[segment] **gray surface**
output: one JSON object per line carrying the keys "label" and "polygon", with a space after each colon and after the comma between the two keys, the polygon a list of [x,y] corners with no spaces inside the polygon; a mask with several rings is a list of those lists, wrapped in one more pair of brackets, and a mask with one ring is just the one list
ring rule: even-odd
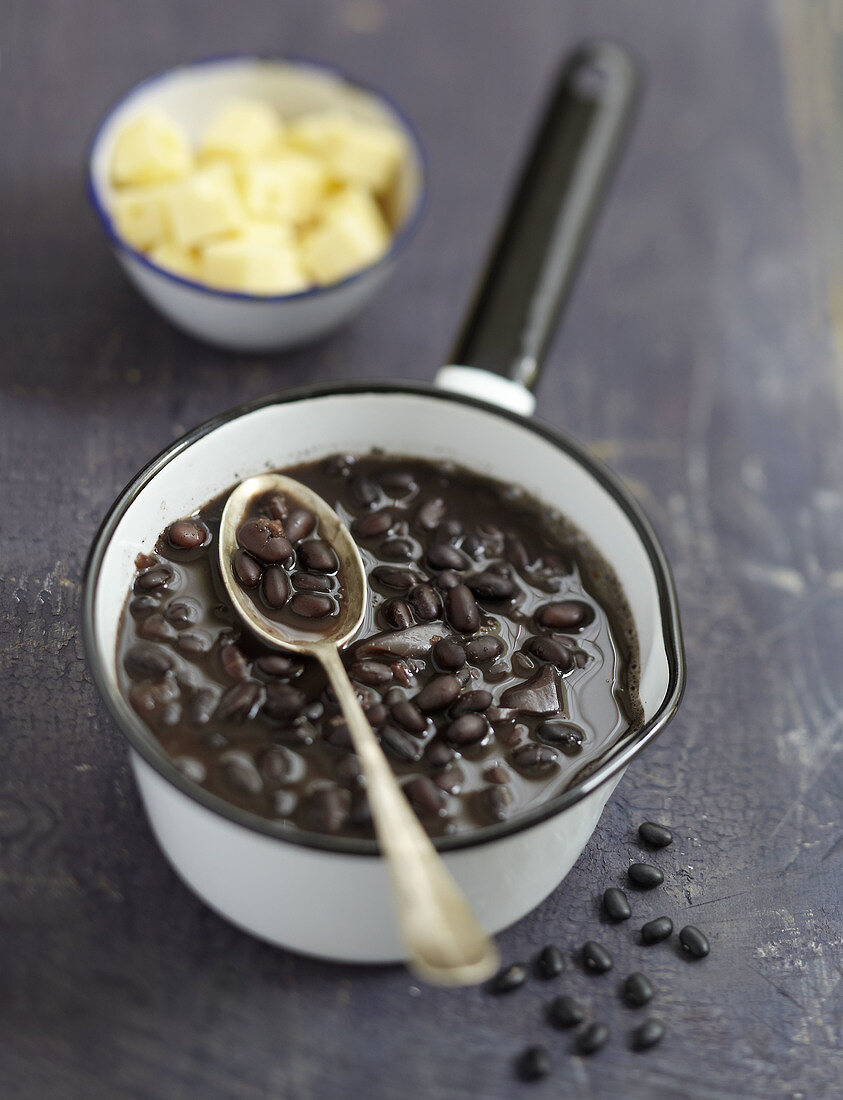
{"label": "gray surface", "polygon": [[[2,339],[0,355],[2,770],[0,777],[0,1095],[7,1097],[259,1098],[360,1097],[502,1098],[511,1096],[744,1097],[840,1095],[843,999],[841,653],[843,562],[839,397],[795,144],[790,131],[774,7],[761,3],[600,0],[530,4],[357,0],[346,3],[7,3],[3,6]],[[77,625],[83,558],[100,518],[124,481],[177,433],[232,403],[293,383],[368,376],[429,379],[444,356],[543,91],[564,48],[593,32],[626,39],[647,65],[651,85],[639,126],[540,390],[540,416],[592,443],[634,487],[666,540],[680,587],[690,668],[688,696],[673,727],[629,772],[573,873],[544,905],[500,938],[507,958],[526,957],[550,939],[571,950],[594,932],[617,952],[615,973],[590,979],[573,969],[555,985],[583,995],[614,1030],[612,1045],[590,1062],[568,1057],[569,1040],[540,1022],[551,987],[535,983],[508,999],[419,989],[401,969],[349,969],[308,961],[259,944],[213,916],[174,877],[152,841],[127,770],[124,749],[85,673]],[[255,46],[329,58],[391,90],[417,122],[430,154],[432,197],[424,228],[387,291],[359,322],[316,349],[284,357],[238,358],[207,349],[176,333],[146,307],[119,275],[81,193],[85,146],[100,115],[137,80],[186,57]],[[663,891],[635,897],[636,922],[663,911],[708,930],[712,956],[692,967],[665,945],[643,952],[629,930],[598,926],[595,899],[636,852],[630,826],[651,815],[673,824],[679,840],[657,858],[669,873]],[[634,1056],[624,1046],[634,1015],[616,1001],[617,979],[643,964],[660,989],[656,1010],[671,1031],[658,1051]],[[512,1083],[511,1056],[540,1037],[553,1047],[556,1077],[530,1089]]]}

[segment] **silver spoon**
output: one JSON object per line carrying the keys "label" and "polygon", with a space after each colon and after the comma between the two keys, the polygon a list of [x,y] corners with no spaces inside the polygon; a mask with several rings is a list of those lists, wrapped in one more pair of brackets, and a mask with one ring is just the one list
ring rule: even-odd
{"label": "silver spoon", "polygon": [[[318,494],[291,478],[276,474],[263,474],[244,480],[229,496],[222,514],[218,546],[221,574],[228,593],[241,619],[267,645],[314,657],[321,663],[343,712],[363,772],[377,839],[390,871],[399,926],[408,956],[408,964],[421,978],[438,985],[455,986],[477,984],[492,975],[500,963],[495,943],[480,925],[403,794],[359,702],[339,654],[340,648],[353,639],[363,622],[367,595],[367,578],[359,550],[345,524]],[[340,562],[346,595],[337,620],[324,632],[316,622],[311,632],[264,617],[233,575],[232,559],[237,547],[237,532],[252,497],[270,491],[281,491],[318,517],[320,535],[332,545]]]}

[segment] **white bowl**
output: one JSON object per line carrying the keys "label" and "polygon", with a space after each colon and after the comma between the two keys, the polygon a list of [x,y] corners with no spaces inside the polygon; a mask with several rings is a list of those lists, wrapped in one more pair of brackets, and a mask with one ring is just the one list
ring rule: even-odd
{"label": "white bowl", "polygon": [[[417,227],[424,196],[424,162],[420,144],[408,120],[383,96],[321,64],[298,60],[268,60],[240,56],[210,59],[182,66],[151,78],[136,86],[105,118],[94,139],[89,162],[89,196],[122,267],[140,292],[178,327],[207,342],[238,351],[279,350],[314,341],[351,319],[366,305],[392,273],[397,258]],[[236,97],[257,97],[274,105],[288,118],[317,109],[341,109],[362,120],[376,121],[400,131],[409,151],[391,197],[394,234],[387,252],[374,263],[329,286],[312,288],[295,294],[263,296],[219,290],[175,274],[159,266],[119,237],[109,213],[113,193],[109,170],[115,137],[126,121],[139,110],[155,106],[169,112],[196,141],[217,110]]]}
{"label": "white bowl", "polygon": [[632,497],[610,473],[569,440],[525,418],[469,398],[429,387],[364,384],[289,392],[237,408],[194,430],[153,460],[120,495],[95,540],[88,565],[84,599],[85,642],[94,678],[115,720],[130,742],[132,763],[149,819],[160,845],[179,875],[200,897],[235,924],[272,943],[317,956],[359,962],[390,962],[404,957],[392,909],[389,876],[374,842],[309,834],[248,814],[191,783],[176,769],[119,691],[115,656],[120,620],[139,552],[149,552],[165,524],[192,511],[243,477],[337,452],[368,452],[374,444],[394,453],[454,461],[524,487],[575,520],[614,568],[625,590],[637,626],[641,660],[640,696],[644,711],[643,728],[626,735],[583,770],[563,794],[509,821],[434,842],[485,928],[495,933],[529,912],[561,882],[581,852],[627,763],[666,725],[677,709],[684,685],[684,661],[675,596],[669,568],[654,533]]}

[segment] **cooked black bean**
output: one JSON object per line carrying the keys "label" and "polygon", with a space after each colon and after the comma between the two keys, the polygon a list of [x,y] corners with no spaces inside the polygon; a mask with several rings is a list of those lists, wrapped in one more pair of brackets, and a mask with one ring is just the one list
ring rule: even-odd
{"label": "cooked black bean", "polygon": [[653,865],[645,863],[634,863],[629,866],[627,873],[631,881],[640,887],[650,889],[662,884],[664,877],[662,871]]}
{"label": "cooked black bean", "polygon": [[509,599],[515,595],[517,588],[513,580],[507,576],[488,571],[483,571],[467,578],[465,583],[472,591],[477,598],[493,601]]}
{"label": "cooked black bean", "polygon": [[511,664],[512,674],[522,677],[527,677],[535,670],[536,666],[535,661],[524,653],[518,652],[512,655]]}
{"label": "cooked black bean", "polygon": [[446,512],[446,504],[442,498],[437,497],[425,501],[417,510],[414,521],[417,526],[426,531],[434,531],[442,521]]}
{"label": "cooked black bean", "polygon": [[416,696],[414,702],[423,712],[434,712],[443,710],[459,695],[461,686],[459,680],[452,674],[440,674],[431,679]]}
{"label": "cooked black bean", "polygon": [[420,816],[437,816],[443,812],[446,801],[445,793],[427,776],[418,775],[403,784],[403,791],[410,803]]}
{"label": "cooked black bean", "polygon": [[613,961],[611,955],[602,945],[594,941],[587,941],[583,946],[581,952],[581,958],[584,968],[588,971],[594,973],[604,973],[612,969]]}
{"label": "cooked black bean", "polygon": [[492,635],[485,635],[470,640],[465,647],[466,656],[469,661],[476,664],[482,664],[493,660],[500,656],[504,650],[503,642],[498,638]]}
{"label": "cooked black bean", "polygon": [[563,1029],[574,1027],[581,1023],[585,1016],[584,1008],[571,997],[566,995],[559,995],[548,1005],[547,1014],[549,1022],[558,1028]]}
{"label": "cooked black bean", "polygon": [[159,610],[161,606],[160,598],[153,594],[143,594],[136,597],[130,601],[129,606],[130,613],[135,617],[139,617],[150,614]]}
{"label": "cooked black bean", "polygon": [[536,973],[546,980],[559,975],[564,969],[565,962],[563,952],[556,946],[551,944],[544,947],[540,952],[536,960]]}
{"label": "cooked black bean", "polygon": [[432,655],[437,668],[443,671],[454,672],[459,670],[465,665],[466,657],[465,649],[455,639],[443,638],[432,647]]}
{"label": "cooked black bean", "polygon": [[459,572],[466,570],[471,566],[471,559],[465,552],[447,542],[439,542],[430,546],[427,552],[427,563],[436,570],[448,570]]}
{"label": "cooked black bean", "polygon": [[293,595],[289,603],[290,610],[301,617],[309,619],[319,619],[327,617],[335,612],[335,605],[329,596],[316,593],[300,592]]}
{"label": "cooked black bean", "polygon": [[372,571],[371,578],[382,586],[396,591],[407,592],[418,582],[418,576],[409,570],[386,566],[379,566]]}
{"label": "cooked black bean", "polygon": [[409,762],[417,762],[421,759],[423,749],[419,742],[405,732],[390,724],[384,724],[379,731],[379,739],[384,749],[389,753],[399,759]]}
{"label": "cooked black bean", "polygon": [[309,573],[301,571],[295,571],[290,578],[293,588],[298,591],[328,593],[334,590],[336,586],[336,578],[330,575]]}
{"label": "cooked black bean", "polygon": [[175,661],[172,655],[165,649],[152,645],[141,644],[132,645],[124,655],[124,667],[129,676],[136,680],[147,679],[157,679],[173,668]]}
{"label": "cooked black bean", "polygon": [[350,750],[353,746],[350,731],[342,715],[335,715],[326,722],[323,728],[323,738],[329,744],[338,749]]}
{"label": "cooked black bean", "polygon": [[372,727],[376,729],[387,721],[390,713],[388,707],[382,703],[378,703],[366,709],[366,717]]}
{"label": "cooked black bean", "polygon": [[648,1049],[660,1042],[665,1033],[665,1027],[661,1020],[651,1017],[632,1031],[632,1048],[640,1051]]}
{"label": "cooked black bean", "polygon": [[570,723],[560,719],[549,719],[538,724],[536,731],[537,735],[541,740],[558,749],[568,756],[574,756],[582,750],[584,735],[581,729]]}
{"label": "cooked black bean", "polygon": [[455,750],[438,737],[430,741],[425,750],[424,757],[431,767],[437,768],[447,766],[455,757]]}
{"label": "cooked black bean", "polygon": [[337,761],[335,768],[335,775],[338,781],[344,784],[348,784],[353,786],[358,785],[364,782],[362,768],[359,758],[353,754],[347,754]]}
{"label": "cooked black bean", "polygon": [[335,573],[339,567],[339,560],[333,548],[326,540],[315,538],[300,542],[297,549],[299,563],[303,568],[315,573]]}
{"label": "cooked black bean", "polygon": [[349,678],[357,682],[369,686],[381,686],[392,681],[393,677],[392,669],[388,665],[372,660],[356,661],[348,667]]}
{"label": "cooked black bean", "polygon": [[369,508],[377,502],[381,494],[380,490],[376,483],[369,478],[362,475],[354,475],[349,479],[348,492],[353,504],[359,508]]}
{"label": "cooked black bean", "polygon": [[459,575],[451,570],[444,570],[435,580],[436,586],[442,591],[446,591],[462,583]]}
{"label": "cooked black bean", "polygon": [[591,1022],[578,1035],[576,1039],[576,1047],[579,1054],[588,1055],[596,1053],[606,1044],[610,1036],[608,1027],[600,1022]]}
{"label": "cooked black bean", "polygon": [[643,943],[647,945],[652,945],[661,942],[669,937],[673,931],[673,923],[670,917],[664,916],[649,921],[644,924],[641,929],[641,935]]}
{"label": "cooked black bean", "polygon": [[207,770],[202,762],[194,758],[181,756],[173,759],[173,763],[187,778],[196,783],[203,783],[207,774]]}
{"label": "cooked black bean", "polygon": [[278,720],[288,719],[297,715],[303,708],[307,698],[302,691],[290,684],[276,681],[266,684],[266,699],[264,705],[264,713],[270,718]]}
{"label": "cooked black bean", "polygon": [[526,645],[526,652],[532,656],[553,665],[563,673],[571,670],[575,667],[574,656],[570,648],[554,638],[547,636],[533,636]]}
{"label": "cooked black bean", "polygon": [[621,921],[629,919],[631,915],[631,909],[627,898],[624,892],[618,888],[612,887],[605,890],[603,897],[603,906],[606,916],[613,921]]}
{"label": "cooked black bean", "polygon": [[298,799],[294,791],[287,789],[280,789],[273,792],[270,798],[270,803],[272,807],[272,812],[275,817],[285,819],[290,818],[297,806]]}
{"label": "cooked black bean", "polygon": [[232,556],[232,568],[240,584],[247,588],[256,588],[261,578],[261,568],[258,562],[245,550],[237,549]]}
{"label": "cooked black bean", "polygon": [[420,709],[413,703],[407,700],[402,700],[391,705],[391,713],[394,719],[405,729],[412,733],[421,734],[427,729],[427,722]]}
{"label": "cooked black bean", "polygon": [[280,609],[286,604],[290,593],[290,584],[288,576],[285,570],[279,566],[271,566],[264,571],[262,582],[262,592],[264,600],[272,609]]}
{"label": "cooked black bean", "polygon": [[402,499],[412,494],[418,487],[415,476],[411,471],[390,469],[381,475],[380,482],[384,489],[395,499]]}
{"label": "cooked black bean", "polygon": [[292,545],[285,535],[282,521],[258,517],[245,520],[238,529],[237,540],[240,547],[264,564],[272,564],[284,561],[292,555],[293,551]]}
{"label": "cooked black bean", "polygon": [[558,755],[551,748],[530,742],[513,750],[510,757],[512,763],[519,772],[529,776],[548,775],[559,769]]}
{"label": "cooked black bean", "polygon": [[487,782],[502,785],[507,784],[512,779],[512,775],[503,764],[497,763],[484,768],[482,775]]}
{"label": "cooked black bean", "polygon": [[481,789],[477,794],[478,816],[483,823],[503,822],[509,817],[514,807],[515,798],[510,787],[505,785],[494,785]]}
{"label": "cooked black bean", "polygon": [[132,706],[142,717],[158,719],[167,706],[178,699],[180,694],[178,685],[174,677],[168,673],[160,679],[154,682],[137,683],[132,685],[129,695]]}
{"label": "cooked black bean", "polygon": [[291,505],[289,500],[284,493],[275,491],[269,491],[260,498],[258,502],[259,508],[270,516],[270,518],[285,521],[290,512]]}
{"label": "cooked black bean", "polygon": [[180,651],[189,656],[196,657],[209,653],[212,647],[212,642],[210,637],[203,632],[186,632],[179,634],[177,641],[177,645]]}
{"label": "cooked black bean", "polygon": [[516,1071],[519,1077],[525,1081],[537,1080],[548,1076],[551,1071],[551,1061],[549,1053],[544,1045],[534,1045],[525,1049],[519,1056],[516,1063]]}
{"label": "cooked black bean", "polygon": [[471,634],[478,630],[480,623],[479,611],[473,594],[469,588],[462,583],[446,591],[446,612],[449,623],[458,632],[464,634]]}
{"label": "cooked black bean", "polygon": [[205,544],[209,535],[208,530],[202,521],[193,519],[178,520],[170,525],[166,533],[166,537],[170,545],[178,549],[187,550],[197,549]]}
{"label": "cooked black bean", "polygon": [[490,987],[491,992],[499,994],[511,992],[525,984],[528,974],[527,969],[523,964],[517,963],[502,968],[495,977],[491,980]]}
{"label": "cooked black bean", "polygon": [[202,688],[195,693],[190,703],[187,713],[189,721],[197,725],[204,726],[209,722],[215,711],[219,697],[218,693],[211,688]]}
{"label": "cooked black bean", "polygon": [[219,653],[220,664],[227,678],[237,682],[247,679],[251,673],[250,663],[241,649],[235,644],[230,642],[220,646]]}
{"label": "cooked black bean", "polygon": [[264,698],[264,688],[256,682],[245,681],[234,685],[224,693],[214,715],[218,720],[241,722],[254,717],[260,708]]}
{"label": "cooked black bean", "polygon": [[631,1007],[641,1007],[648,1003],[653,997],[655,992],[651,982],[643,973],[636,972],[631,974],[625,979],[622,989],[623,1000]]}
{"label": "cooked black bean", "polygon": [[138,593],[145,593],[158,591],[164,589],[171,589],[177,587],[178,576],[173,566],[162,564],[148,569],[138,575],[134,583],[134,591]]}
{"label": "cooked black bean", "polygon": [[176,630],[161,614],[154,614],[140,620],[136,629],[139,636],[146,640],[156,642],[170,642],[176,637]]}
{"label": "cooked black bean", "polygon": [[336,786],[319,788],[311,794],[306,803],[305,814],[307,825],[314,830],[329,834],[337,834],[342,830],[348,819],[351,801],[349,792]]}
{"label": "cooked black bean", "polygon": [[415,587],[410,594],[410,603],[417,618],[421,621],[432,621],[441,617],[441,599],[436,590],[430,584],[420,584]]}
{"label": "cooked black bean", "polygon": [[688,925],[682,928],[679,933],[679,940],[683,950],[686,955],[699,959],[708,955],[710,950],[710,945],[706,936],[695,926]]}
{"label": "cooked black bean", "polygon": [[370,539],[386,533],[393,524],[393,513],[387,509],[383,509],[369,514],[354,521],[352,525],[353,533],[363,539]]}
{"label": "cooked black bean", "polygon": [[385,540],[380,546],[379,551],[381,556],[385,559],[391,561],[410,561],[417,555],[417,547],[410,539],[404,538],[390,538]]}
{"label": "cooked black bean", "polygon": [[567,631],[578,631],[591,623],[594,618],[594,612],[590,605],[576,600],[567,600],[547,604],[537,612],[537,620],[541,626],[554,630]]}
{"label": "cooked black bean", "polygon": [[671,844],[673,840],[673,834],[668,828],[659,824],[652,822],[644,822],[639,826],[638,831],[640,839],[646,844],[652,847],[661,848]]}
{"label": "cooked black bean", "polygon": [[386,624],[396,630],[403,630],[413,625],[414,619],[408,604],[404,600],[392,599],[385,602],[380,609]]}
{"label": "cooked black bean", "polygon": [[201,608],[197,601],[187,597],[170,602],[164,612],[166,619],[178,629],[182,629],[199,621],[202,614]]}
{"label": "cooked black bean", "polygon": [[246,753],[238,751],[229,751],[222,756],[220,762],[221,770],[227,783],[236,791],[248,794],[256,794],[263,790],[263,782],[254,762]]}
{"label": "cooked black bean", "polygon": [[462,746],[472,745],[482,740],[491,733],[491,727],[488,721],[483,715],[474,713],[466,713],[452,722],[445,728],[444,735],[450,742]]}
{"label": "cooked black bean", "polygon": [[440,788],[448,794],[459,795],[465,782],[465,774],[457,765],[451,765],[435,777],[435,781]]}
{"label": "cooked black bean", "polygon": [[302,663],[293,658],[284,654],[268,654],[255,661],[255,668],[264,675],[272,678],[291,679],[300,675],[302,671]]}
{"label": "cooked black bean", "polygon": [[297,543],[311,534],[315,529],[317,522],[315,514],[306,509],[298,508],[291,510],[284,520],[284,528],[287,538],[293,543]]}
{"label": "cooked black bean", "polygon": [[483,712],[491,705],[493,698],[490,692],[484,689],[476,689],[464,693],[458,697],[449,709],[449,715],[453,718],[457,718],[464,714],[472,712]]}
{"label": "cooked black bean", "polygon": [[257,762],[260,773],[265,782],[275,785],[283,784],[290,781],[298,770],[296,757],[290,750],[279,746],[271,746],[263,751],[259,756]]}

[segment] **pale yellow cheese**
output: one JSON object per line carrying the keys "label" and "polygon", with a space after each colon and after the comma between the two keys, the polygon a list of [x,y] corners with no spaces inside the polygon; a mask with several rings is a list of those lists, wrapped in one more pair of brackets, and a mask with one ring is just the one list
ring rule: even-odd
{"label": "pale yellow cheese", "polygon": [[221,157],[237,160],[270,154],[279,147],[283,134],[283,125],[278,115],[270,105],[260,100],[242,99],[233,101],[220,110],[206,131],[200,144],[200,152],[205,158]]}
{"label": "pale yellow cheese", "polygon": [[198,259],[194,253],[170,241],[163,241],[150,250],[149,257],[153,262],[177,275],[196,280],[200,278]]}
{"label": "pale yellow cheese", "polygon": [[230,165],[220,163],[203,168],[173,187],[168,200],[168,211],[174,242],[183,247],[193,247],[212,238],[233,232],[242,224],[245,217]]}
{"label": "pale yellow cheese", "polygon": [[323,220],[304,235],[301,245],[301,255],[305,268],[318,284],[330,284],[375,261],[386,249],[389,239],[389,230],[379,208],[368,192],[360,187],[341,192],[325,201]]}
{"label": "pale yellow cheese", "polygon": [[314,219],[327,188],[328,178],[324,167],[317,159],[306,154],[290,151],[273,158],[250,161],[241,168],[239,178],[247,212],[257,218],[298,224]]}
{"label": "pale yellow cheese", "polygon": [[112,178],[115,184],[148,184],[176,180],[185,175],[192,166],[193,159],[186,132],[163,111],[151,109],[136,116],[121,129],[116,138],[112,155],[111,170]]}
{"label": "pale yellow cheese", "polygon": [[171,185],[161,184],[126,187],[116,192],[111,205],[111,211],[115,227],[119,235],[131,246],[139,250],[146,250],[169,236],[169,225],[167,201]]}
{"label": "pale yellow cheese", "polygon": [[219,288],[261,295],[276,295],[292,293],[306,289],[309,283],[294,246],[290,243],[283,244],[264,237],[251,226],[245,233],[210,243],[202,249],[200,264],[201,277],[211,285]]}
{"label": "pale yellow cheese", "polygon": [[340,181],[365,187],[379,193],[385,192],[391,184],[405,154],[405,141],[397,131],[384,124],[364,122],[338,112],[320,112],[302,116],[288,126],[287,137],[289,144],[322,158],[330,174]]}

